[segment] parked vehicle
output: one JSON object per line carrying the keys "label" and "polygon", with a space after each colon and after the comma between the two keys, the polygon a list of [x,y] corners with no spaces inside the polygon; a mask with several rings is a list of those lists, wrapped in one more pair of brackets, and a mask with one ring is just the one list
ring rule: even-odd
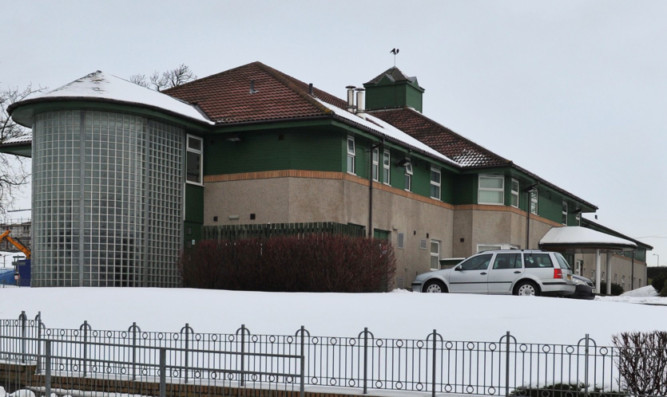
{"label": "parked vehicle", "polygon": [[582,299],[586,299],[590,300],[595,298],[594,289],[594,285],[593,281],[585,277],[574,274],[573,273],[572,278],[575,283],[576,287],[574,294],[570,295],[569,298]]}
{"label": "parked vehicle", "polygon": [[544,295],[567,296],[574,294],[576,287],[570,265],[560,253],[537,250],[498,250],[494,251],[485,251],[472,256],[452,268],[433,271],[418,275],[412,285],[413,292],[441,292],[464,293],[528,295]]}

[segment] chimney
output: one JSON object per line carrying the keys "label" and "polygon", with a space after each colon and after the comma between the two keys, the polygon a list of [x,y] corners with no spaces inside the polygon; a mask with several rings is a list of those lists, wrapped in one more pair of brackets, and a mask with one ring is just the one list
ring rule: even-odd
{"label": "chimney", "polygon": [[364,88],[357,88],[356,91],[356,100],[357,108],[356,113],[363,113],[365,112],[364,101]]}
{"label": "chimney", "polygon": [[354,99],[354,94],[355,86],[346,86],[347,94],[347,110],[350,112],[354,112],[355,108]]}

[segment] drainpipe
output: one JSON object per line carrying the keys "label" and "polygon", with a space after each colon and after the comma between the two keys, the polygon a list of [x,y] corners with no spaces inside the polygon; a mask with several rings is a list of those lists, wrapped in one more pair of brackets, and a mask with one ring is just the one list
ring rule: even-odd
{"label": "drainpipe", "polygon": [[538,183],[534,183],[523,191],[527,193],[526,208],[527,219],[526,228],[526,242],[525,249],[530,249],[530,228],[531,206],[531,192],[537,187]]}
{"label": "drainpipe", "polygon": [[[372,175],[373,169],[373,154],[374,150],[380,147],[380,144],[373,144],[370,149],[369,164],[369,208],[368,212],[369,216],[368,223],[368,237],[371,238],[373,237],[373,173]],[[378,163],[379,161],[379,152],[378,154]],[[378,177],[379,175],[379,168],[378,170]]]}

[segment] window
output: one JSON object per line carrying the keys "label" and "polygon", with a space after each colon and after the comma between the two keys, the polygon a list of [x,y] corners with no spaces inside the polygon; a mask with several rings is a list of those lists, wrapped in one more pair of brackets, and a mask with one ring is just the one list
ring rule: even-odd
{"label": "window", "polygon": [[441,173],[440,169],[435,168],[431,168],[430,185],[430,194],[431,198],[440,200],[441,196]]}
{"label": "window", "polygon": [[431,240],[430,261],[430,266],[432,270],[440,269],[440,261],[439,263],[440,257],[440,241],[435,240]]}
{"label": "window", "polygon": [[355,163],[356,149],[354,137],[347,136],[347,172],[351,174],[355,174]]}
{"label": "window", "polygon": [[501,175],[479,175],[479,189],[478,200],[479,204],[487,204],[500,205],[504,204],[504,177]]}
{"label": "window", "polygon": [[533,214],[538,214],[538,190],[534,188],[530,192],[530,212]]}
{"label": "window", "polygon": [[526,254],[524,258],[524,262],[525,268],[551,268],[554,266],[548,253],[541,254],[540,252],[535,254]]}
{"label": "window", "polygon": [[493,255],[494,254],[483,254],[481,255],[474,256],[470,258],[463,262],[459,265],[462,270],[482,270],[487,269],[490,261]]}
{"label": "window", "polygon": [[521,255],[520,253],[507,253],[509,254],[502,253],[497,254],[493,264],[493,269],[518,269],[522,268]]}
{"label": "window", "polygon": [[373,181],[378,181],[379,175],[379,150],[378,148],[374,148],[372,152],[372,177]]}
{"label": "window", "polygon": [[398,232],[397,235],[397,248],[402,249],[404,248],[404,233],[402,232]]}
{"label": "window", "polygon": [[413,163],[409,162],[405,164],[405,190],[407,191],[411,191],[412,189],[412,181],[413,171],[412,164]]}
{"label": "window", "polygon": [[513,179],[511,181],[511,206],[517,208],[519,207],[519,197],[520,185],[518,181],[519,180]]}
{"label": "window", "polygon": [[385,150],[383,154],[383,182],[388,185],[391,183],[390,178],[391,173],[390,172],[390,164],[391,166],[390,157],[390,152],[389,150]]}
{"label": "window", "polygon": [[568,203],[567,205],[567,202],[563,200],[562,203],[562,222],[560,222],[564,225],[567,225]]}
{"label": "window", "polygon": [[187,182],[195,184],[202,184],[203,165],[202,158],[203,139],[191,135],[187,135],[186,178]]}

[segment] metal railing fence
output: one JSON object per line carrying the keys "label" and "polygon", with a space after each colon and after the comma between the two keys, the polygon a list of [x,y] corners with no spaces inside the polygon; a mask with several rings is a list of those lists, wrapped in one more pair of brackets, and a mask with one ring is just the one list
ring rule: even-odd
{"label": "metal railing fence", "polygon": [[248,381],[272,384],[294,385],[359,389],[365,395],[371,390],[389,390],[419,392],[427,394],[450,393],[476,395],[521,395],[525,390],[545,388],[555,384],[580,385],[585,395],[603,390],[607,393],[622,393],[624,386],[617,368],[618,354],[616,347],[600,346],[588,335],[571,345],[536,343],[521,343],[508,332],[493,342],[447,340],[435,330],[420,339],[379,338],[366,328],[357,335],[349,337],[313,336],[303,326],[292,335],[269,335],[253,334],[243,325],[232,334],[196,333],[188,323],[177,332],[143,331],[135,322],[125,331],[96,330],[86,321],[77,329],[45,328],[40,315],[29,321],[23,312],[18,320],[0,320],[0,361],[36,365],[36,373],[44,375],[47,365],[60,376],[87,378],[110,376],[135,382],[158,381],[170,384],[189,384],[214,380],[222,374],[226,381],[242,386]]}

